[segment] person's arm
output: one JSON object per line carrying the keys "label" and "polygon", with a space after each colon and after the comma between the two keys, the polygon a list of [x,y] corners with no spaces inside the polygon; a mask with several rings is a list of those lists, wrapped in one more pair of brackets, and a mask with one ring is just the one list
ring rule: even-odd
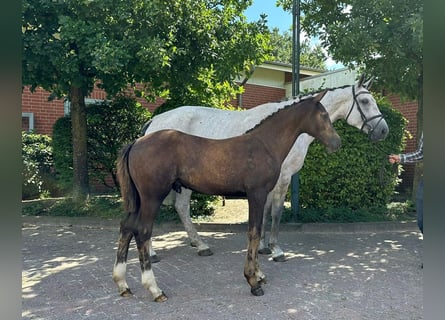
{"label": "person's arm", "polygon": [[423,160],[423,132],[420,139],[418,147],[416,151],[400,155],[400,163],[410,163],[417,162]]}
{"label": "person's arm", "polygon": [[412,163],[417,162],[423,160],[423,132],[420,138],[418,147],[416,151],[408,153],[402,154],[392,154],[388,156],[388,158],[389,162],[393,164],[396,163]]}

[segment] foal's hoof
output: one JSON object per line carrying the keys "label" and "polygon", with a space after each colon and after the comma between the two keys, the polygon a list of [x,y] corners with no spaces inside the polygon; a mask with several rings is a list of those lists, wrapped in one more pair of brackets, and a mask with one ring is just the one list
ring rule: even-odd
{"label": "foal's hoof", "polygon": [[198,253],[199,256],[209,256],[213,255],[213,252],[209,249],[205,249],[203,250],[199,250]]}
{"label": "foal's hoof", "polygon": [[126,290],[120,293],[120,296],[124,297],[128,297],[133,295],[133,294],[129,288],[126,289]]}
{"label": "foal's hoof", "polygon": [[272,257],[273,261],[278,262],[285,262],[286,260],[285,255],[284,254],[274,257]]}
{"label": "foal's hoof", "polygon": [[265,248],[259,249],[258,252],[260,254],[271,254],[272,252],[270,248],[266,247]]}
{"label": "foal's hoof", "polygon": [[261,287],[261,286],[256,287],[258,288],[251,288],[251,293],[255,296],[260,296],[264,295],[264,292],[262,288]]}
{"label": "foal's hoof", "polygon": [[150,262],[152,263],[156,263],[161,261],[159,257],[156,255],[152,255],[154,256],[150,256]]}
{"label": "foal's hoof", "polygon": [[154,299],[155,302],[164,302],[168,300],[167,296],[163,293],[162,294]]}

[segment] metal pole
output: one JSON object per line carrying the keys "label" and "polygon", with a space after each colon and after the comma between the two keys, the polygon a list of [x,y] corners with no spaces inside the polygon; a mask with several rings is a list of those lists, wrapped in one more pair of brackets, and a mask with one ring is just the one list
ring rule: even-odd
{"label": "metal pole", "polygon": [[[293,16],[292,39],[292,96],[297,96],[299,93],[299,83],[300,61],[300,5],[299,0],[293,0],[293,4],[292,15]],[[298,172],[292,176],[291,183],[291,198],[292,220],[296,221],[298,213],[299,203],[299,177]]]}

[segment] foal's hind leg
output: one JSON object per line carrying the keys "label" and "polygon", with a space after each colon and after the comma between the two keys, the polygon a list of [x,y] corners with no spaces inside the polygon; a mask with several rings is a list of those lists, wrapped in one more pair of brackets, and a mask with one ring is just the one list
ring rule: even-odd
{"label": "foal's hind leg", "polygon": [[127,260],[129,245],[134,234],[125,226],[125,222],[128,218],[121,223],[119,240],[118,241],[118,246],[116,258],[113,270],[112,277],[118,288],[120,296],[128,296],[133,295],[127,284],[126,279],[126,268]]}
{"label": "foal's hind leg", "polygon": [[139,211],[139,220],[135,229],[134,234],[138,250],[141,269],[141,281],[144,287],[151,292],[153,297],[156,302],[163,302],[167,300],[167,298],[157,284],[152,270],[149,252],[150,252],[152,230],[155,216],[163,200],[158,201],[159,198],[146,199],[141,199],[141,205]]}
{"label": "foal's hind leg", "polygon": [[150,248],[150,243],[149,239],[151,231],[148,233],[139,233],[135,234],[135,238],[137,245],[138,250],[141,269],[141,281],[143,286],[151,293],[153,297],[156,302],[163,302],[167,300],[167,298],[157,284],[151,267],[151,263],[149,254]]}

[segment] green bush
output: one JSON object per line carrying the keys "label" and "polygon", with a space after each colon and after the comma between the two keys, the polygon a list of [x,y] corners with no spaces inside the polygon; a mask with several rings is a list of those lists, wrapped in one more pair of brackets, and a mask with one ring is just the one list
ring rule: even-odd
{"label": "green bush", "polygon": [[41,197],[47,195],[57,195],[59,191],[56,186],[54,179],[53,160],[51,141],[52,140],[50,136],[31,132],[22,132],[22,160],[23,164],[22,175],[22,199],[32,199]]}
{"label": "green bush", "polygon": [[383,98],[379,98],[379,107],[387,122],[390,129],[389,136],[383,141],[372,143],[366,135],[341,120],[333,124],[342,139],[342,146],[337,152],[328,155],[324,147],[316,141],[311,144],[306,157],[304,166],[299,175],[300,181],[299,198],[302,215],[306,209],[316,209],[331,215],[333,208],[355,212],[362,210],[385,210],[386,206],[394,193],[395,187],[399,182],[397,167],[390,164],[387,159],[388,154],[401,152],[404,146],[406,133],[405,129],[406,120],[399,111],[392,109],[389,102]]}

